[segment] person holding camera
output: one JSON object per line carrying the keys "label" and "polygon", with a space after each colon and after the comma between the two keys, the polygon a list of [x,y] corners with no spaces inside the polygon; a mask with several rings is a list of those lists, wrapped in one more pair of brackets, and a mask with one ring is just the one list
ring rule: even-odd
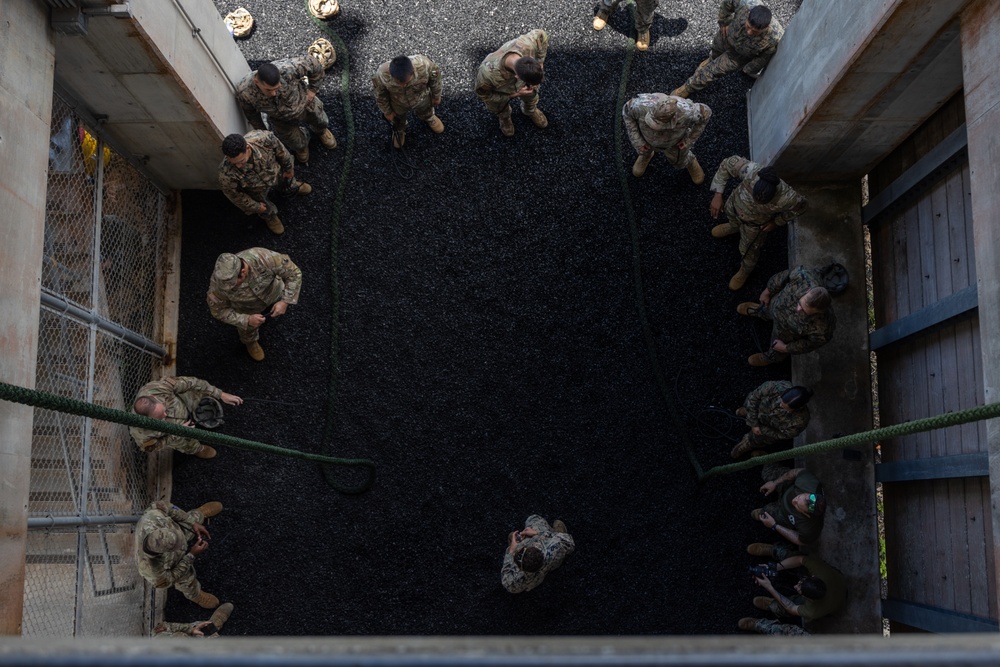
{"label": "person holding camera", "polygon": [[813,393],[805,387],[793,385],[787,381],[766,381],[751,392],[746,398],[743,406],[736,411],[737,416],[745,417],[747,426],[751,429],[731,451],[731,457],[736,459],[753,450],[762,449],[781,440],[792,439],[802,432],[809,423],[810,415],[807,404]]}
{"label": "person holding camera", "polygon": [[[753,599],[754,606],[763,611],[769,611],[781,620],[800,618],[806,622],[812,622],[838,611],[846,605],[847,591],[845,578],[838,569],[826,563],[817,556],[805,555],[796,555],[766,566],[751,568],[756,582],[768,592],[770,596],[758,596]],[[780,572],[799,568],[803,573],[794,585],[795,594],[788,598],[776,589],[771,579]],[[741,627],[747,619],[741,619]]]}
{"label": "person holding camera", "polygon": [[766,496],[777,493],[779,499],[751,512],[751,517],[776,533],[780,539],[798,546],[802,546],[814,542],[819,538],[823,525],[826,503],[821,484],[817,477],[804,468],[789,469],[776,464],[767,464],[762,471],[762,478],[766,481],[759,489]]}
{"label": "person holding camera", "polygon": [[526,520],[524,529],[510,533],[508,537],[509,544],[504,557],[501,574],[502,585],[509,593],[517,593],[529,591],[541,584],[547,573],[558,568],[566,557],[575,550],[575,543],[562,520],[555,520],[551,526],[546,520],[537,515],[531,515]]}

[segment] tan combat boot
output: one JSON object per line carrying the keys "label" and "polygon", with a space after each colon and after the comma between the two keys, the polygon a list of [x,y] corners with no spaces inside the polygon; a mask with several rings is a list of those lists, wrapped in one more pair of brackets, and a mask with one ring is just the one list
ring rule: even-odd
{"label": "tan combat boot", "polygon": [[202,444],[199,450],[195,454],[196,457],[202,459],[211,459],[217,456],[217,450],[210,446]]}
{"label": "tan combat boot", "polygon": [[394,149],[398,149],[402,148],[405,143],[405,130],[392,130],[392,144]]}
{"label": "tan combat boot", "polygon": [[765,596],[757,596],[753,598],[753,603],[756,608],[766,611],[769,610],[771,603],[774,602],[773,598]]}
{"label": "tan combat boot", "polygon": [[606,26],[609,16],[609,12],[605,9],[601,8],[595,16],[593,22],[593,29],[596,31],[600,31]]}
{"label": "tan combat boot", "polygon": [[650,150],[645,153],[640,153],[637,158],[633,166],[632,171],[633,175],[638,178],[643,176],[654,154],[654,150]]}
{"label": "tan combat boot", "polygon": [[750,274],[745,268],[741,265],[736,274],[731,279],[729,283],[729,287],[732,291],[736,291],[742,288]]}
{"label": "tan combat boot", "polygon": [[210,619],[211,622],[215,625],[217,629],[221,629],[228,620],[231,614],[234,609],[234,605],[231,603],[224,603],[215,610]]}
{"label": "tan combat boot", "polygon": [[209,593],[202,591],[197,597],[192,600],[193,602],[206,609],[214,609],[219,606],[219,599],[215,596]]}
{"label": "tan combat boot", "polygon": [[750,515],[753,520],[757,521],[761,520],[759,518],[763,511],[760,507],[751,511]]}
{"label": "tan combat boot", "polygon": [[650,42],[650,34],[649,30],[645,30],[638,33],[636,40],[636,49],[640,51],[644,51],[648,50]]}
{"label": "tan combat boot", "polygon": [[686,84],[682,84],[682,85],[672,91],[670,94],[677,97],[685,98],[689,98],[692,91]]}
{"label": "tan combat boot", "polygon": [[431,130],[435,133],[439,134],[444,131],[444,126],[442,121],[434,114],[427,122],[427,124]]}
{"label": "tan combat boot", "polygon": [[253,360],[258,362],[261,361],[265,358],[264,352],[258,341],[254,341],[254,342],[246,344],[246,348],[249,355]]}
{"label": "tan combat boot", "polygon": [[749,316],[754,316],[760,308],[761,304],[758,302],[742,302],[737,307],[738,314]]}
{"label": "tan combat boot", "polygon": [[736,415],[740,417],[746,417],[747,415],[747,411],[745,407],[739,407],[735,412]]}
{"label": "tan combat boot", "polygon": [[773,545],[764,543],[753,543],[747,546],[747,553],[752,556],[766,558],[774,558],[774,549]]}
{"label": "tan combat boot", "polygon": [[692,157],[691,161],[687,167],[687,170],[692,180],[695,185],[701,185],[705,179],[705,175],[703,170],[697,159]]}
{"label": "tan combat boot", "polygon": [[711,231],[711,235],[715,238],[723,238],[738,233],[739,229],[738,227],[727,223],[723,223],[714,226]]}
{"label": "tan combat boot", "polygon": [[501,133],[505,136],[510,137],[514,136],[515,130],[510,114],[506,116],[501,116],[499,119]]}
{"label": "tan combat boot", "polygon": [[298,188],[296,192],[297,195],[304,196],[312,193],[313,189],[308,183],[300,181],[296,181],[295,184],[297,184]]}
{"label": "tan combat boot", "polygon": [[756,627],[757,619],[749,617],[743,617],[738,622],[738,628],[741,630],[750,632],[752,631],[756,631]]}
{"label": "tan combat boot", "polygon": [[280,235],[284,233],[285,229],[282,222],[279,217],[277,215],[264,219],[268,229],[273,233],[277,235]]}
{"label": "tan combat boot", "polygon": [[762,367],[767,366],[772,364],[773,362],[767,358],[763,353],[757,353],[748,357],[748,362],[750,366],[757,367]]}
{"label": "tan combat boot", "polygon": [[553,530],[558,533],[568,533],[567,527],[563,521],[559,520],[555,520],[552,524]]}
{"label": "tan combat boot", "polygon": [[328,149],[334,149],[338,146],[335,138],[331,131],[327,128],[318,136],[323,146]]}
{"label": "tan combat boot", "polygon": [[738,459],[751,450],[753,446],[749,439],[748,435],[746,435],[732,448],[730,455],[732,459]]}
{"label": "tan combat boot", "polygon": [[307,164],[309,160],[309,150],[308,145],[301,150],[295,152],[295,156],[296,160],[303,164]]}
{"label": "tan combat boot", "polygon": [[548,126],[548,120],[544,113],[540,109],[536,108],[530,112],[525,113],[536,127],[544,129]]}
{"label": "tan combat boot", "polygon": [[223,509],[222,503],[217,501],[210,501],[197,508],[196,511],[201,512],[204,517],[209,518],[218,515]]}

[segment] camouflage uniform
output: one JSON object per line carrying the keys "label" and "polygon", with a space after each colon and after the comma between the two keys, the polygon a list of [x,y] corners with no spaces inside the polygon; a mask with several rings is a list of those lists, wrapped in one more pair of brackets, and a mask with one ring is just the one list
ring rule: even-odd
{"label": "camouflage uniform", "polygon": [[265,129],[261,112],[266,113],[268,121],[274,133],[292,152],[300,152],[308,146],[308,138],[299,126],[304,123],[316,134],[322,134],[329,126],[329,120],[318,94],[309,102],[308,90],[317,91],[325,73],[322,63],[312,55],[273,61],[280,74],[280,86],[275,97],[266,96],[254,82],[255,71],[246,76],[237,86],[236,97],[251,126],[257,130]]}
{"label": "camouflage uniform", "polygon": [[[136,398],[147,397],[155,399],[166,407],[165,420],[178,424],[190,419],[202,398],[209,396],[221,400],[221,391],[207,382],[194,377],[170,377],[148,383],[141,388]],[[152,453],[167,447],[187,454],[196,454],[202,446],[196,439],[161,433],[155,430],[130,426],[129,431],[134,441],[144,452]]]}
{"label": "camouflage uniform", "polygon": [[[272,218],[277,215],[277,207],[268,198],[269,190],[278,184],[284,173],[295,171],[293,157],[274,134],[265,130],[254,130],[244,136],[251,153],[243,169],[234,165],[225,157],[218,168],[218,179],[223,192],[231,202],[248,215],[256,213],[263,219]],[[265,203],[268,209],[263,213],[259,213],[259,203]]]}
{"label": "camouflage uniform", "polygon": [[821,286],[814,271],[798,267],[774,275],[768,280],[767,288],[770,293],[770,300],[767,306],[757,309],[753,314],[760,318],[773,322],[771,341],[781,339],[787,346],[788,353],[779,353],[771,347],[763,354],[772,364],[787,359],[789,354],[802,354],[820,348],[832,339],[836,324],[832,304],[824,311],[809,315],[797,309],[799,300],[811,289]]}
{"label": "camouflage uniform", "polygon": [[[504,67],[503,62],[507,55],[515,53],[522,57],[532,57],[544,64],[549,42],[548,34],[543,30],[535,29],[526,34],[508,42],[485,58],[477,72],[475,91],[478,97],[482,99],[489,111],[501,118],[509,118],[511,114],[509,102],[511,95],[526,86],[524,82],[516,78],[514,72]],[[524,113],[529,114],[537,108],[539,96],[537,89],[534,94],[521,98]]]}
{"label": "camouflage uniform", "polygon": [[206,637],[192,634],[194,627],[198,624],[197,622],[187,623],[164,622],[157,625],[154,629],[153,638],[159,639],[164,638],[194,638],[198,639],[219,637],[219,633],[215,633]]}
{"label": "camouflage uniform", "polygon": [[777,441],[794,438],[807,427],[810,417],[808,406],[789,411],[781,406],[781,395],[793,387],[790,381],[765,381],[745,398],[746,422],[747,426],[760,428],[761,434],[757,435],[751,431],[747,437],[754,446],[770,445]]}
{"label": "camouflage uniform", "polygon": [[760,251],[767,237],[763,227],[771,222],[781,227],[800,215],[807,208],[807,201],[783,181],[779,182],[774,198],[769,203],[760,203],[753,198],[753,189],[758,180],[759,165],[745,158],[734,155],[722,161],[710,187],[711,192],[723,193],[729,180],[733,178],[742,179],[725,202],[724,211],[733,232],[738,230],[740,235],[739,251],[742,258],[742,266],[747,273],[752,272],[758,261]]}
{"label": "camouflage uniform", "polygon": [[[201,512],[196,510],[185,512],[165,502],[155,501],[151,505],[138,522],[135,532],[135,556],[139,574],[156,588],[163,589],[173,586],[186,597],[192,600],[201,594],[201,586],[197,579],[194,565],[195,555],[188,553],[188,547],[196,538],[192,525],[203,523],[205,518]],[[150,555],[143,548],[145,538],[152,532],[160,529],[164,529],[174,534],[184,546],[162,554]]]}
{"label": "camouflage uniform", "polygon": [[784,33],[783,27],[776,17],[772,17],[769,27],[751,37],[746,34],[747,17],[754,6],[761,4],[760,0],[723,0],[719,12],[718,22],[720,27],[728,26],[728,35],[724,37],[720,28],[713,40],[710,56],[707,62],[701,64],[687,81],[685,85],[693,91],[702,90],[715,79],[742,68],[744,72],[752,76],[757,76],[773,56]]}
{"label": "camouflage uniform", "polygon": [[[635,0],[635,27],[638,34],[649,30],[652,24],[654,16],[654,10],[658,4],[658,0]],[[622,0],[599,0],[598,6],[599,10],[611,14]]]}
{"label": "camouflage uniform", "polygon": [[502,585],[509,593],[517,593],[529,591],[541,584],[547,573],[558,568],[566,557],[576,549],[572,536],[567,533],[556,533],[546,520],[537,515],[530,515],[525,523],[525,528],[534,528],[539,534],[525,539],[518,544],[517,551],[526,546],[533,546],[542,550],[544,561],[543,566],[537,572],[531,573],[524,572],[514,561],[514,555],[508,551],[504,557],[501,574]]}
{"label": "camouflage uniform", "polygon": [[301,270],[284,254],[258,247],[245,250],[235,255],[249,265],[249,272],[245,280],[238,287],[231,281],[221,281],[213,274],[206,300],[214,318],[237,327],[240,339],[245,345],[259,340],[259,327],[251,327],[248,323],[250,315],[261,313],[280,300],[292,305],[298,302],[302,279]]}
{"label": "camouflage uniform", "polygon": [[[644,93],[626,102],[622,109],[624,123],[629,139],[638,152],[646,145],[663,154],[672,165],[679,169],[687,168],[695,157],[691,148],[703,132],[713,112],[707,105],[662,93]],[[658,130],[650,126],[647,119],[650,114],[653,121],[665,127]],[[687,145],[684,150],[679,150],[676,145],[683,140]]]}
{"label": "camouflage uniform", "polygon": [[[774,492],[779,499],[766,505],[761,509],[774,518],[777,524],[797,532],[800,541],[804,544],[812,543],[819,538],[824,522],[824,515],[809,516],[798,511],[792,504],[792,499],[801,494],[822,493],[822,484],[810,471],[802,470],[794,480],[784,482],[778,485]],[[766,464],[762,470],[762,480],[767,481],[775,481],[790,470],[786,467],[776,464]]]}
{"label": "camouflage uniform", "polygon": [[766,619],[756,619],[754,631],[766,635],[797,636],[808,636],[811,634],[799,626],[778,621],[780,620]]}
{"label": "camouflage uniform", "polygon": [[440,68],[427,56],[417,54],[409,56],[414,69],[413,79],[405,85],[395,80],[389,72],[389,61],[380,65],[372,79],[376,103],[383,114],[396,114],[391,124],[396,131],[405,130],[407,124],[406,117],[407,112],[412,110],[418,119],[429,123],[435,115],[433,101],[442,99],[442,78]]}

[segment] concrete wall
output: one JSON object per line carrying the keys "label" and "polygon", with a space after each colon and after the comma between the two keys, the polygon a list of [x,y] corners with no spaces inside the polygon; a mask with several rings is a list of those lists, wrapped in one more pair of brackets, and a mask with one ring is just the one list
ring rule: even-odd
{"label": "concrete wall", "polygon": [[961,57],[957,16],[969,0],[805,0],[786,32],[775,58],[750,93],[751,151],[754,161],[777,165],[785,180],[827,182],[860,178],[961,88]]}
{"label": "concrete wall", "polygon": [[[992,0],[975,0],[961,16],[961,32],[969,161],[970,165],[973,230],[974,235],[985,402],[989,404],[1000,401],[1000,272],[1000,192],[997,187],[1000,182],[1000,71],[996,68],[1000,54],[1000,4]],[[1000,513],[997,509],[1000,505],[1000,422],[991,419],[987,424],[991,484],[994,567],[1000,582]]]}
{"label": "concrete wall", "polygon": [[[3,0],[0,24],[0,156],[0,278],[0,381],[33,389],[35,381],[41,275],[54,59],[54,42],[48,27],[48,12],[44,4],[31,0]],[[23,600],[33,408],[0,401],[0,583],[0,634],[20,635]]]}

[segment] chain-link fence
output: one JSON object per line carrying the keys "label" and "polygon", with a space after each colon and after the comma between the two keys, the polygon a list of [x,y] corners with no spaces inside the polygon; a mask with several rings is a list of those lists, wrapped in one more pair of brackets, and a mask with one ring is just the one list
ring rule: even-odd
{"label": "chain-link fence", "polygon": [[[53,103],[36,387],[41,390],[125,410],[140,387],[151,379],[158,357],[154,334],[156,295],[162,292],[166,198],[127,161],[108,149],[57,94]],[[126,427],[36,408],[33,433],[23,632],[25,636],[137,635],[147,633],[144,587],[132,554],[133,523],[150,502],[146,457],[132,444]]]}

